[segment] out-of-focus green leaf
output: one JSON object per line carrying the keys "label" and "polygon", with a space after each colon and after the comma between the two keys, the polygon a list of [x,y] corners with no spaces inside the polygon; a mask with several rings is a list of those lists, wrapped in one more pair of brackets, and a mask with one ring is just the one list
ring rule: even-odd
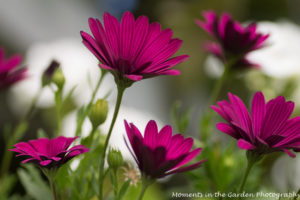
{"label": "out-of-focus green leaf", "polygon": [[74,86],[67,94],[63,99],[62,102],[61,109],[60,111],[62,116],[64,116],[71,111],[76,108],[76,107],[72,99],[72,96],[77,86]]}
{"label": "out-of-focus green leaf", "polygon": [[11,124],[5,124],[3,129],[3,133],[4,139],[6,142],[10,140],[9,139],[11,135],[12,131],[12,127]]}
{"label": "out-of-focus green leaf", "polygon": [[40,128],[41,129],[38,129],[37,133],[37,137],[40,138],[48,138],[48,136],[46,132],[44,131],[46,130],[44,130]]}
{"label": "out-of-focus green leaf", "polygon": [[0,181],[0,200],[5,199],[5,197],[7,197],[11,191],[16,182],[16,176],[12,174],[6,174],[5,177],[4,175]]}
{"label": "out-of-focus green leaf", "polygon": [[[151,184],[147,189],[144,195],[143,200],[163,200],[167,199],[165,195],[159,188],[157,184]],[[130,187],[128,191],[124,197],[125,200],[129,200],[138,199],[139,194],[141,189],[141,184],[137,184],[139,185],[136,187]]]}
{"label": "out-of-focus green leaf", "polygon": [[119,200],[122,200],[128,189],[130,185],[131,180],[126,180],[128,181],[124,182],[119,192],[119,196],[118,194],[119,197]]}
{"label": "out-of-focus green leaf", "polygon": [[27,193],[31,197],[36,200],[52,200],[52,194],[48,186],[44,180],[43,179],[39,171],[33,166],[29,164],[23,166],[27,169],[26,170],[22,168],[18,169],[17,173],[21,182]]}
{"label": "out-of-focus green leaf", "polygon": [[179,132],[183,134],[184,133],[185,133],[188,127],[190,120],[191,109],[188,109],[182,112],[179,111],[182,109],[182,105],[181,102],[177,101],[173,104],[171,112],[172,119],[174,122],[178,131]]}

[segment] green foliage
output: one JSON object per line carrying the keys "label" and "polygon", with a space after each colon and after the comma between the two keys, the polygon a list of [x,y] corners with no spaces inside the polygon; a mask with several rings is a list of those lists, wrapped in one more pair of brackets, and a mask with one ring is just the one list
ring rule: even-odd
{"label": "green foliage", "polygon": [[17,173],[20,180],[28,195],[34,199],[37,200],[52,200],[52,194],[49,187],[46,183],[45,179],[42,178],[40,171],[32,165],[31,164],[27,164],[23,166],[26,169],[20,168],[18,169]]}
{"label": "green foliage", "polygon": [[176,126],[178,132],[184,134],[186,131],[189,125],[191,113],[191,109],[188,109],[182,112],[179,111],[182,110],[182,103],[178,101],[177,101],[173,104],[172,108],[171,113],[172,120]]}

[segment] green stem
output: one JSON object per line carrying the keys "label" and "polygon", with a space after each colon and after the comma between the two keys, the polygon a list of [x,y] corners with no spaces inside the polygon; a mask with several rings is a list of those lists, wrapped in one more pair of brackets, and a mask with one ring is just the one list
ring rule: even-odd
{"label": "green stem", "polygon": [[63,103],[62,91],[61,89],[57,89],[60,91],[57,91],[57,93],[59,101],[58,101],[56,106],[57,120],[57,129],[56,136],[60,135],[61,134],[62,126],[62,101]]}
{"label": "green stem", "polygon": [[[227,79],[233,64],[234,64],[234,61],[233,60],[228,62],[224,65],[224,71],[221,77],[219,78],[214,86],[210,100],[210,105],[214,105],[216,102],[219,96],[223,85]],[[212,131],[212,127],[214,127],[211,125],[213,118],[214,114],[212,110],[209,110],[203,117],[201,124],[202,129],[201,130],[201,137],[203,141],[207,141],[207,140],[209,136]]]}
{"label": "green stem", "polygon": [[125,87],[118,85],[118,90],[117,99],[113,116],[110,126],[109,131],[107,135],[103,149],[100,160],[99,175],[99,199],[102,200],[103,198],[103,191],[104,173],[104,168],[106,152],[108,146],[109,140],[111,136],[114,125],[117,118],[123,95],[126,88],[127,87]]}
{"label": "green stem", "polygon": [[54,179],[53,182],[50,178],[49,181],[53,195],[54,200],[58,200],[56,189],[55,183]]}
{"label": "green stem", "polygon": [[222,75],[217,81],[217,82],[214,86],[211,97],[210,101],[210,105],[215,104],[218,98],[223,85],[227,79],[228,76],[232,67],[232,65],[235,63],[232,61],[227,62],[224,66],[224,71]]}
{"label": "green stem", "polygon": [[142,177],[142,187],[139,195],[138,200],[142,200],[146,190],[147,190],[148,186],[150,186],[153,182],[153,180],[145,178]]}
{"label": "green stem", "polygon": [[[249,151],[249,149],[246,153],[247,159],[247,167],[243,178],[239,189],[239,193],[242,193],[247,179],[250,172],[254,164],[259,161],[263,158],[263,154],[258,153],[260,152],[253,151]],[[239,200],[241,198],[240,196]]]}
{"label": "green stem", "polygon": [[29,108],[23,118],[22,121],[24,121],[28,120],[35,109],[36,105],[37,102],[43,90],[43,87],[41,87],[33,99]]}
{"label": "green stem", "polygon": [[93,141],[94,135],[97,129],[97,127],[93,127],[90,133],[89,133],[87,146],[89,147],[87,148],[91,148],[91,147],[93,143]]}
{"label": "green stem", "polygon": [[252,162],[248,161],[247,167],[242,181],[239,189],[239,193],[242,193],[247,179],[250,172],[255,162]]}
{"label": "green stem", "polygon": [[89,102],[87,107],[84,111],[83,117],[81,121],[77,123],[76,129],[75,136],[79,136],[81,132],[82,128],[82,125],[86,117],[89,113],[96,96],[97,93],[102,82],[104,77],[106,74],[107,73],[103,70],[101,70],[101,74],[99,79],[94,90],[92,94],[92,96]]}
{"label": "green stem", "polygon": [[118,200],[119,199],[118,190],[118,182],[117,171],[113,171],[114,185],[113,184],[114,190],[115,200]]}

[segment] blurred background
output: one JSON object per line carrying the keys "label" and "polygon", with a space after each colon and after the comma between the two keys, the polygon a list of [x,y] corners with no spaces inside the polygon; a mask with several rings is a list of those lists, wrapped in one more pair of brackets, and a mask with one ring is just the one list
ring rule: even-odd
{"label": "blurred background", "polygon": [[[88,102],[91,91],[100,75],[96,59],[82,44],[79,32],[83,30],[89,32],[88,17],[96,17],[102,19],[103,12],[107,11],[120,19],[124,11],[131,10],[136,17],[143,15],[148,16],[151,22],[156,21],[162,24],[162,28],[172,28],[174,36],[183,40],[183,45],[178,54],[187,54],[191,57],[185,62],[176,67],[181,70],[182,75],[175,77],[162,77],[144,80],[135,84],[125,93],[121,116],[114,134],[112,145],[118,145],[120,137],[124,132],[121,118],[125,118],[135,123],[142,129],[150,119],[158,120],[161,128],[166,123],[173,124],[171,112],[175,102],[180,102],[179,112],[183,113],[188,109],[190,122],[183,133],[201,139],[199,125],[202,114],[207,111],[210,94],[216,80],[222,71],[222,66],[216,59],[206,53],[203,47],[205,41],[210,40],[209,36],[194,23],[195,18],[203,19],[201,14],[203,10],[213,9],[218,13],[229,12],[233,18],[246,24],[256,21],[261,32],[270,33],[270,38],[266,47],[249,55],[252,61],[261,65],[262,70],[244,70],[239,72],[224,85],[219,99],[226,98],[227,92],[233,92],[249,103],[254,91],[261,90],[269,99],[283,94],[287,99],[295,101],[296,105],[295,115],[300,115],[300,91],[298,87],[300,80],[300,14],[299,9],[300,1],[296,0],[164,0],[47,0],[0,0],[0,46],[6,49],[8,55],[19,53],[25,57],[23,65],[29,68],[29,78],[14,86],[7,91],[0,93],[0,128],[6,123],[16,123],[24,113],[40,86],[40,76],[53,58],[59,62],[66,77],[66,91],[76,86],[71,105],[67,112],[63,126],[63,134],[72,136],[75,130],[76,108]],[[280,154],[280,159],[274,159],[275,165],[264,174],[273,177],[268,185],[282,191],[292,188],[296,190],[300,187],[300,172],[296,170],[300,160],[294,159],[289,166],[284,165],[287,156]],[[44,91],[38,103],[38,109],[29,129],[25,138],[34,138],[38,129],[42,128],[51,132],[55,124],[54,102],[52,92]],[[107,93],[111,91],[109,98],[111,105],[115,102],[116,91],[113,79],[110,74],[105,79],[97,97],[102,97]],[[4,143],[0,141],[0,155],[4,150]],[[88,123],[84,129],[88,131],[90,127]],[[216,132],[217,138],[220,133]],[[108,126],[107,122],[104,129]]]}

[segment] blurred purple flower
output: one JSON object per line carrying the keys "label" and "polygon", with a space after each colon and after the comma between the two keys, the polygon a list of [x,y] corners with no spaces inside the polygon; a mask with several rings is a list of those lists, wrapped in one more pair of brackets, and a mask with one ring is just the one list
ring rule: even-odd
{"label": "blurred purple flower", "polygon": [[132,152],[127,143],[126,139],[124,138],[126,144],[128,148],[135,160],[143,176],[149,177],[153,179],[157,178],[161,178],[170,174],[182,172],[194,169],[200,167],[205,160],[200,161],[185,167],[181,167],[190,161],[198,155],[202,150],[200,147],[192,151],[190,151],[193,145],[193,138],[185,138],[180,134],[172,135],[172,127],[168,125],[164,127],[158,132],[157,123],[153,120],[149,121],[145,129],[145,133],[143,137],[137,127],[131,123],[129,125],[125,119],[125,124],[127,135],[131,145],[133,152]]}
{"label": "blurred purple flower", "polygon": [[27,68],[18,68],[22,61],[22,57],[19,55],[15,55],[6,60],[5,57],[5,53],[4,49],[0,47],[0,90],[6,88],[23,79],[27,76],[26,75]]}
{"label": "blurred purple flower", "polygon": [[26,159],[21,162],[24,163],[31,162],[36,164],[41,167],[50,168],[58,168],[76,156],[89,151],[90,150],[81,145],[77,145],[69,149],[68,150],[69,146],[79,137],[72,137],[68,138],[61,136],[52,139],[44,138],[40,138],[36,140],[31,140],[28,142],[20,142],[14,145],[15,148],[9,150],[19,153],[17,156],[22,156]]}
{"label": "blurred purple flower", "polygon": [[289,119],[294,109],[294,103],[290,101],[286,102],[284,97],[280,96],[265,103],[264,94],[258,91],[253,97],[251,111],[251,116],[246,107],[240,98],[230,93],[228,95],[230,102],[224,100],[218,102],[218,106],[212,106],[210,107],[228,122],[226,123],[218,123],[217,128],[221,131],[233,137],[238,140],[238,147],[242,149],[249,150],[258,154],[261,155],[278,151],[283,151],[292,157],[297,156],[289,150],[292,149],[297,152],[300,150],[300,117],[297,117]]}
{"label": "blurred purple flower", "polygon": [[250,52],[262,48],[265,44],[266,39],[270,36],[268,34],[264,35],[256,32],[256,24],[253,23],[245,27],[242,26],[239,22],[232,20],[230,15],[228,13],[224,13],[221,17],[218,17],[214,11],[205,11],[203,14],[206,22],[196,19],[196,24],[203,29],[210,35],[215,38],[217,42],[212,42],[206,45],[206,50],[213,54],[224,62],[228,59],[235,58],[239,58],[235,65],[236,66],[250,66],[255,68],[260,67],[256,64],[254,64],[246,59],[246,55]]}
{"label": "blurred purple flower", "polygon": [[102,68],[109,70],[115,77],[116,81],[128,81],[131,83],[135,81],[160,75],[176,75],[180,74],[180,71],[170,68],[186,60],[189,56],[183,55],[172,58],[169,58],[176,53],[182,44],[182,41],[176,38],[172,40],[172,30],[169,29],[161,30],[161,25],[155,22],[150,24],[148,19],[145,15],[140,17],[135,20],[131,12],[125,12],[120,23],[119,23],[117,19],[108,13],[104,13],[103,18],[104,27],[98,19],[89,18],[89,24],[93,37],[85,32],[81,31],[82,38],[85,45],[98,59],[102,63],[98,65]]}

